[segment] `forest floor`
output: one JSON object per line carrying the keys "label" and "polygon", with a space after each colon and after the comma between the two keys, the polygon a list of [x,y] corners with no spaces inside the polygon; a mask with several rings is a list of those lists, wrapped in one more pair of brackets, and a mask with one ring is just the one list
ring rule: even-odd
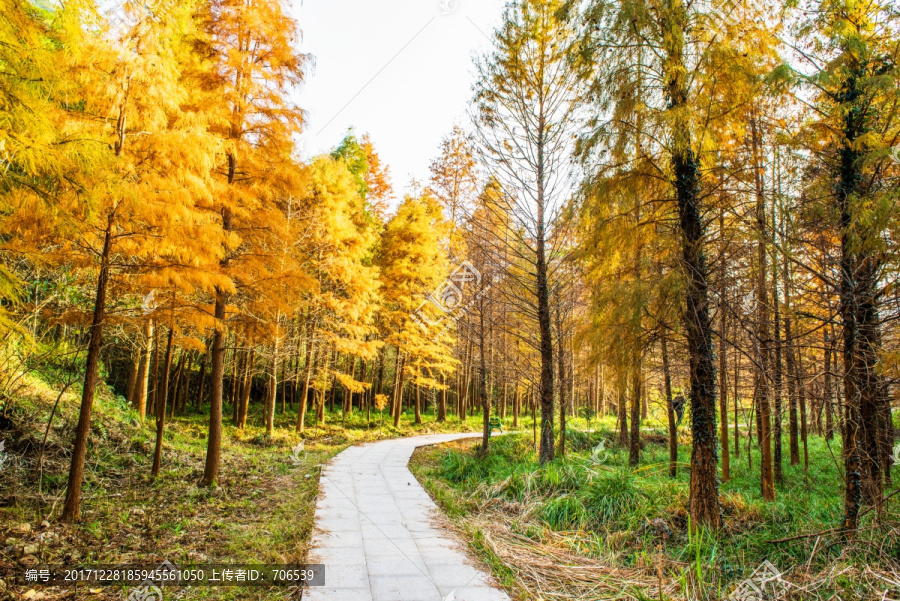
{"label": "forest floor", "polygon": [[[423,424],[414,426],[412,415],[405,415],[399,430],[374,415],[370,421],[358,412],[344,420],[339,413],[328,413],[325,427],[308,427],[302,437],[294,431],[295,412],[276,413],[276,430],[271,440],[265,436],[261,407],[254,405],[244,431],[231,425],[226,404],[221,478],[215,488],[197,486],[204,468],[208,416],[194,413],[167,420],[161,473],[155,480],[150,474],[155,436],[154,418],[141,425],[136,414],[123,399],[103,390],[94,405],[89,453],[85,469],[81,522],[69,525],[54,521],[64,499],[72,437],[77,420],[80,392],[72,388],[61,398],[46,443],[42,444],[51,410],[61,387],[58,382],[29,375],[22,390],[0,412],[0,440],[4,445],[0,475],[0,599],[124,599],[130,593],[128,588],[22,586],[12,583],[12,574],[21,578],[25,568],[38,564],[55,566],[140,564],[153,566],[165,560],[181,565],[214,564],[275,564],[302,563],[306,558],[321,465],[349,445],[371,440],[444,431],[474,431],[480,428],[479,418],[435,424],[433,414],[423,415]],[[285,588],[195,587],[176,590],[165,599],[284,599],[293,596]],[[305,440],[303,451],[294,451],[301,439]]]}
{"label": "forest floor", "polygon": [[872,511],[865,516],[857,542],[845,545],[834,527],[840,524],[843,511],[839,440],[809,439],[810,470],[790,465],[786,448],[784,478],[774,502],[764,503],[759,492],[759,450],[753,450],[753,470],[748,465],[746,437],[741,439],[741,457],[735,457],[732,441],[731,479],[719,487],[725,526],[721,531],[691,535],[687,517],[689,445],[680,445],[678,478],[668,477],[668,445],[662,430],[645,430],[640,467],[628,468],[628,450],[614,443],[612,421],[599,426],[604,433],[585,431],[588,425],[579,419],[568,436],[568,454],[542,467],[538,462],[530,432],[493,439],[487,457],[478,457],[479,442],[468,440],[417,450],[409,466],[505,588],[522,600],[671,600],[758,599],[752,595],[743,596],[735,590],[767,561],[782,575],[768,586],[779,590],[778,600],[900,600],[900,500],[891,498],[882,519],[876,522]]}

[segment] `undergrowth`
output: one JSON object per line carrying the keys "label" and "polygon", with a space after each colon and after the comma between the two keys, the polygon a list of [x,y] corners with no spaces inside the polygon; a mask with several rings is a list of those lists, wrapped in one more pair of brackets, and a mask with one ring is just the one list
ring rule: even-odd
{"label": "undergrowth", "polygon": [[[324,427],[309,421],[302,436],[295,432],[296,409],[277,410],[275,436],[266,437],[261,404],[252,403],[246,429],[240,431],[230,423],[230,407],[226,402],[221,477],[214,488],[200,488],[207,442],[208,408],[166,420],[161,474],[155,480],[150,474],[155,436],[155,419],[149,416],[144,423],[124,399],[102,386],[94,403],[89,449],[85,468],[81,522],[70,525],[56,522],[65,492],[72,441],[81,397],[77,385],[69,388],[61,398],[48,431],[49,416],[69,373],[49,374],[24,373],[16,393],[0,410],[0,435],[5,461],[0,476],[0,549],[0,599],[124,599],[130,591],[108,587],[93,589],[14,585],[9,577],[39,563],[59,566],[140,564],[153,566],[165,559],[180,565],[219,563],[271,564],[302,563],[306,557],[321,464],[351,444],[393,437],[444,431],[478,430],[479,418],[435,424],[433,412],[425,413],[422,424],[415,425],[411,414],[404,414],[400,429],[358,410],[349,415],[328,411]],[[285,599],[285,589],[215,587],[184,589],[171,593],[179,599]]]}
{"label": "undergrowth", "polygon": [[[741,455],[735,458],[732,446],[731,479],[720,484],[720,496],[725,525],[720,531],[690,528],[687,509],[689,493],[689,446],[680,445],[678,476],[669,478],[667,439],[652,429],[645,433],[640,466],[629,468],[627,448],[621,448],[605,433],[573,430],[567,433],[568,453],[540,466],[530,433],[493,438],[488,454],[480,456],[475,442],[467,441],[418,450],[412,462],[414,472],[463,529],[483,531],[483,539],[492,540],[491,559],[509,550],[506,566],[519,574],[517,591],[524,598],[541,598],[535,591],[565,599],[721,599],[765,561],[771,562],[791,585],[784,599],[887,599],[900,597],[900,512],[894,499],[880,521],[874,521],[874,511],[864,518],[857,542],[845,544],[833,529],[841,523],[843,504],[840,468],[831,456],[840,457],[839,443],[812,436],[809,441],[810,469],[789,465],[785,454],[784,478],[774,502],[763,502],[759,490],[759,450],[752,449],[753,470],[748,464],[746,439],[741,438]],[[582,570],[597,569],[597,579],[615,576],[622,569],[619,596],[577,585],[580,576],[560,567],[558,580],[537,578],[540,569],[527,566],[529,550],[539,563],[552,556],[573,564],[585,560]]]}

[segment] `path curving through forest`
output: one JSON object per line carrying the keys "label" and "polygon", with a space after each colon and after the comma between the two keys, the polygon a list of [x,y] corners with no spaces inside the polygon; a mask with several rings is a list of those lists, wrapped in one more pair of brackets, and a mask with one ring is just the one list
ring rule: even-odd
{"label": "path curving through forest", "polygon": [[481,435],[470,433],[427,435],[389,440],[351,447],[338,455],[323,468],[315,515],[315,523],[308,563],[325,565],[325,586],[307,588],[303,598],[313,601],[510,601],[506,593],[493,586],[491,576],[475,566],[465,553],[464,546],[453,533],[437,524],[438,508],[406,466],[415,448]]}

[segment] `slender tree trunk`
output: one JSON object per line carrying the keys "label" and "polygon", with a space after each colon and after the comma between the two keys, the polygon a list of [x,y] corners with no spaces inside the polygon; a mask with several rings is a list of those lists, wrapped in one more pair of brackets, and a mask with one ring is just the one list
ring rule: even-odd
{"label": "slender tree trunk", "polygon": [[171,324],[169,330],[165,357],[162,378],[161,394],[157,395],[156,408],[156,437],[154,457],[151,474],[153,478],[158,477],[161,465],[162,445],[165,425],[167,397],[168,397],[169,381],[173,351],[173,344],[174,332]]}
{"label": "slender tree trunk", "polygon": [[674,413],[671,380],[671,373],[668,350],[667,338],[664,335],[661,339],[661,350],[663,367],[664,387],[666,398],[667,415],[669,435],[669,474],[671,478],[677,478],[678,442],[676,421]]}
{"label": "slender tree trunk", "polygon": [[[175,376],[172,388],[172,406],[170,416],[170,418],[174,419],[177,405],[178,405],[178,393],[185,361],[185,352],[183,349],[180,354],[178,363],[175,370]],[[166,386],[164,386],[165,390],[168,391],[168,382],[165,382]]]}
{"label": "slender tree trunk", "polygon": [[766,206],[762,177],[763,168],[760,157],[760,135],[757,129],[757,122],[754,114],[750,121],[756,195],[757,274],[756,293],[758,361],[757,375],[758,415],[759,433],[758,440],[761,447],[761,493],[764,500],[770,501],[775,499],[774,474],[772,452],[771,415],[769,392],[769,348],[770,344],[767,284],[768,277],[767,256],[765,243],[767,235]]}
{"label": "slender tree trunk", "polygon": [[277,376],[279,348],[279,337],[276,328],[276,335],[273,344],[273,354],[271,367],[269,377],[269,385],[268,396],[266,404],[266,417],[265,421],[266,427],[266,436],[271,438],[274,432],[274,420],[278,381]]}
{"label": "slender tree trunk", "polygon": [[[225,291],[217,287],[215,293],[214,315],[216,322],[215,327],[211,367],[210,416],[207,451],[204,473],[201,483],[202,486],[211,486],[216,483],[221,465],[222,422],[222,391],[224,375],[224,365],[225,353],[224,342],[227,331],[225,322],[226,300]],[[223,230],[228,233],[232,228],[232,215],[230,209],[226,208],[223,211]],[[235,159],[229,155],[229,179],[231,184],[235,170]],[[222,263],[227,266],[227,258]]]}
{"label": "slender tree trunk", "polygon": [[[799,465],[800,461],[799,450],[799,432],[797,390],[799,385],[795,358],[795,345],[792,338],[792,323],[790,318],[786,316],[784,320],[785,338],[785,354],[788,376],[789,428],[790,465]],[[787,314],[790,310],[790,301],[786,287],[785,292],[785,310]]]}
{"label": "slender tree trunk", "polygon": [[479,295],[479,337],[479,377],[480,397],[483,415],[482,426],[482,443],[480,452],[483,457],[487,452],[489,447],[490,431],[489,427],[490,411],[490,397],[488,393],[485,339],[485,303],[484,294]]}
{"label": "slender tree trunk", "polygon": [[640,461],[640,439],[642,390],[641,381],[641,369],[642,362],[641,353],[639,347],[633,350],[633,356],[631,368],[632,385],[631,404],[631,420],[629,454],[629,465],[633,467],[638,465]]}
{"label": "slender tree trunk", "polygon": [[566,450],[566,421],[567,397],[566,375],[565,362],[565,343],[562,331],[562,323],[560,307],[561,301],[558,292],[555,296],[555,321],[557,336],[557,364],[559,384],[559,414],[560,422],[559,445],[559,455],[564,457]]}
{"label": "slender tree trunk", "polygon": [[[741,352],[735,352],[734,361],[733,389],[734,407],[734,434],[735,456],[736,460],[740,455],[740,439],[739,416],[739,399],[740,397],[739,390],[741,359]],[[737,341],[739,338],[740,327],[739,320],[735,320],[734,340]],[[748,425],[748,435],[751,430]]]}
{"label": "slender tree trunk", "polygon": [[808,419],[807,412],[806,395],[802,384],[804,377],[802,358],[798,348],[797,361],[798,389],[798,400],[800,412],[800,434],[804,455],[804,467],[805,471],[809,471],[808,434]]}
{"label": "slender tree trunk", "polygon": [[219,472],[222,462],[222,385],[225,375],[225,291],[217,288],[215,309],[216,327],[213,337],[212,359],[210,369],[209,412],[209,433],[206,449],[206,464],[203,470],[203,478],[200,482],[200,486],[214,486],[219,477]]}
{"label": "slender tree trunk", "polygon": [[422,410],[421,405],[422,401],[421,396],[421,388],[419,384],[415,384],[415,405],[414,410],[415,420],[415,424],[420,425],[422,422],[421,414]]}
{"label": "slender tree trunk", "polygon": [[617,407],[618,417],[619,439],[619,444],[624,447],[629,445],[627,405],[627,386],[625,374],[619,374],[617,381]]}
{"label": "slender tree trunk", "polygon": [[782,361],[781,320],[779,306],[777,278],[777,269],[773,269],[774,273],[772,278],[774,325],[775,332],[774,341],[774,402],[775,410],[773,436],[774,452],[773,456],[774,478],[779,485],[784,485],[782,450],[782,424],[783,414],[782,391]]}
{"label": "slender tree trunk", "polygon": [[726,268],[726,248],[724,210],[720,208],[719,215],[719,251],[721,267],[719,274],[721,290],[719,304],[719,342],[718,346],[720,385],[721,392],[719,401],[720,421],[720,447],[722,454],[721,460],[722,464],[721,473],[723,482],[727,482],[730,478],[730,465],[728,420],[727,383],[726,379],[727,369],[727,308],[725,300]]}
{"label": "slender tree trunk", "polygon": [[544,115],[540,113],[536,130],[540,132],[537,143],[537,215],[536,248],[536,285],[540,359],[540,389],[541,423],[540,463],[545,464],[554,459],[553,420],[553,390],[554,386],[553,367],[553,350],[551,320],[549,301],[548,268],[545,253],[545,232],[544,163],[544,137],[546,130]]}
{"label": "slender tree trunk", "polygon": [[249,355],[249,349],[242,349],[239,353],[237,347],[232,354],[232,373],[230,385],[231,391],[231,399],[232,423],[236,428],[240,423],[239,408],[245,384],[246,384],[244,375]]}
{"label": "slender tree trunk", "polygon": [[439,402],[436,420],[439,423],[445,422],[447,413],[447,398],[448,390],[446,382],[446,376],[442,371],[441,376],[441,382],[442,388],[440,394],[440,400]]}
{"label": "slender tree trunk", "polygon": [[152,317],[145,322],[145,331],[146,345],[141,354],[141,360],[138,375],[136,398],[136,408],[139,414],[139,419],[143,423],[146,417],[146,413],[149,388],[150,363],[153,344],[154,330],[154,323]]}
{"label": "slender tree trunk", "polygon": [[311,330],[308,335],[306,346],[306,354],[304,372],[304,380],[302,390],[298,404],[298,415],[296,425],[296,431],[301,434],[304,430],[308,401],[308,396],[315,352],[313,331]]}
{"label": "slender tree trunk", "polygon": [[236,347],[232,355],[231,399],[232,413],[232,422],[235,427],[240,426],[240,407],[246,382],[245,372],[249,356],[249,349],[244,349],[239,353]]}
{"label": "slender tree trunk", "polygon": [[513,419],[512,428],[519,428],[519,417],[521,406],[521,395],[518,384],[517,382],[512,385],[514,385],[513,412]]}
{"label": "slender tree trunk", "polygon": [[134,406],[136,398],[136,393],[138,378],[138,373],[140,368],[141,350],[139,346],[134,354],[133,360],[130,366],[126,389],[126,400],[129,405]]}
{"label": "slender tree trunk", "polygon": [[102,344],[102,338],[108,282],[110,277],[110,260],[113,238],[113,232],[115,213],[113,212],[108,219],[100,261],[100,269],[97,282],[97,289],[85,370],[85,378],[67,485],[66,498],[60,519],[64,522],[72,522],[79,519],[80,513],[81,492],[93,402],[98,379],[98,368]]}
{"label": "slender tree trunk", "polygon": [[828,331],[823,329],[824,345],[824,384],[823,382],[824,396],[823,404],[825,411],[826,422],[825,429],[825,436],[826,440],[833,440],[834,434],[833,391],[832,364],[832,358],[834,355],[832,343],[828,335]]}
{"label": "slender tree trunk", "polygon": [[244,429],[249,411],[249,403],[253,385],[255,365],[255,346],[250,352],[244,367],[244,382],[241,389],[241,393],[237,425],[239,429]]}
{"label": "slender tree trunk", "polygon": [[158,397],[159,393],[159,329],[157,328],[154,334],[154,348],[151,369],[151,377],[150,404],[149,411],[155,415],[159,401]]}
{"label": "slender tree trunk", "polygon": [[394,427],[398,429],[401,419],[403,406],[403,390],[405,383],[405,376],[404,372],[405,366],[405,357],[400,356],[398,349],[398,354],[397,373],[396,378],[397,384],[394,391],[395,397],[395,401],[394,405],[395,409],[394,418]]}

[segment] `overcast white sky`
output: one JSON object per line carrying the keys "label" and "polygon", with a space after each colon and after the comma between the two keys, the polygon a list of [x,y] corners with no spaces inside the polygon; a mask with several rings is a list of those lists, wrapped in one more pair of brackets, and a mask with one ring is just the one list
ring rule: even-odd
{"label": "overcast white sky", "polygon": [[327,151],[337,145],[351,125],[358,135],[369,133],[383,161],[389,165],[396,195],[401,197],[412,177],[426,182],[430,160],[436,156],[441,138],[457,123],[465,126],[474,75],[472,56],[491,47],[489,39],[502,14],[503,0],[301,0],[293,0],[293,13],[303,32],[302,51],[315,55],[316,68],[298,94],[297,103],[308,112],[308,124],[301,143],[306,158]]}

